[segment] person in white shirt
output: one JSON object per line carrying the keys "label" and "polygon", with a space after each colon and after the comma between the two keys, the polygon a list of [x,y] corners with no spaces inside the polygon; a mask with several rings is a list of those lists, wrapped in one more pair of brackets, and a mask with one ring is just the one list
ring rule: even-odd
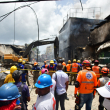
{"label": "person in white shirt", "polygon": [[108,110],[110,110],[110,81],[109,81],[102,87],[100,87],[96,89],[101,96],[104,97],[103,106]]}
{"label": "person in white shirt", "polygon": [[66,92],[68,88],[68,84],[69,80],[68,75],[64,72],[62,70],[63,67],[61,63],[60,62],[57,66],[57,69],[58,71],[52,75],[52,77],[56,82],[56,96],[55,94],[56,102],[56,110],[58,110],[59,100],[60,102],[61,110],[65,110],[64,102],[65,100]]}
{"label": "person in white shirt", "polygon": [[32,110],[55,110],[56,106],[56,102],[54,96],[50,91],[50,86],[52,85],[52,81],[50,75],[46,74],[43,74],[39,76],[37,82],[35,84],[36,88],[37,86],[38,95],[36,103],[34,104]]}

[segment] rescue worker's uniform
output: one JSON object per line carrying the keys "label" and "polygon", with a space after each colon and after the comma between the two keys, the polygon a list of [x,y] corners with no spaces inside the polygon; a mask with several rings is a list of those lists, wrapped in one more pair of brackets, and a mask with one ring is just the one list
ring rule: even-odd
{"label": "rescue worker's uniform", "polygon": [[[99,78],[98,83],[97,85],[99,86],[97,87],[101,87],[104,86],[109,80],[110,82],[110,78],[107,76],[102,76],[102,78]],[[104,103],[104,96],[103,98],[100,94],[99,99],[99,103],[98,110],[104,110],[103,101]],[[108,69],[104,67],[105,68],[102,68],[101,72],[104,73],[109,73],[109,69]],[[106,108],[106,110],[107,110],[107,109]]]}
{"label": "rescue worker's uniform", "polygon": [[71,72],[73,72],[71,75],[70,81],[70,85],[71,85],[73,77],[74,75],[74,82],[75,84],[77,74],[79,69],[79,65],[77,64],[75,59],[74,59],[72,64],[71,67]]}
{"label": "rescue worker's uniform", "polygon": [[10,74],[7,75],[4,81],[4,85],[6,83],[14,83],[15,81],[12,76],[13,72],[18,69],[17,68],[16,66],[12,66],[10,69]]}
{"label": "rescue worker's uniform", "polygon": [[[76,95],[78,91],[80,99],[80,104],[76,106],[79,106],[76,108],[79,108],[74,110],[80,110],[86,102],[86,110],[91,110],[92,101],[93,99],[93,94],[95,97],[96,90],[95,93],[94,91],[96,87],[97,85],[97,79],[96,74],[92,71],[90,71],[86,69],[85,69],[81,71],[80,70],[77,77],[77,81],[79,84],[79,85],[76,89],[76,85],[75,88],[74,94]],[[89,62],[88,59],[87,61]],[[94,94],[92,93],[94,92]]]}
{"label": "rescue worker's uniform", "polygon": [[40,68],[39,69],[38,64],[39,63],[35,62],[33,68],[31,69],[36,71],[33,71],[33,76],[34,84],[35,84],[39,76],[39,72]]}
{"label": "rescue worker's uniform", "polygon": [[98,66],[93,66],[92,69],[94,71],[97,76],[97,78],[100,78],[100,67]]}
{"label": "rescue worker's uniform", "polygon": [[44,61],[44,65],[40,68],[42,69],[43,68],[47,68],[48,66],[46,63],[46,61]]}
{"label": "rescue worker's uniform", "polygon": [[53,74],[55,69],[54,66],[54,61],[52,59],[50,62],[50,66],[49,64],[47,68],[49,71],[49,75],[52,77]]}

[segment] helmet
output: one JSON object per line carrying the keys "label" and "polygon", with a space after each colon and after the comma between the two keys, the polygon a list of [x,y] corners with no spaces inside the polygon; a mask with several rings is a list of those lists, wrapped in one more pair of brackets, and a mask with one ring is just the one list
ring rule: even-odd
{"label": "helmet", "polygon": [[70,59],[69,61],[68,59],[68,63],[71,63]]}
{"label": "helmet", "polygon": [[18,78],[22,75],[22,71],[15,70],[12,75],[13,78],[16,79],[20,79]]}
{"label": "helmet", "polygon": [[58,60],[59,63],[63,63],[63,60],[61,59]]}
{"label": "helmet", "polygon": [[56,62],[55,58],[53,61]]}
{"label": "helmet", "polygon": [[77,60],[77,63],[80,63],[80,60]]}
{"label": "helmet", "polygon": [[46,61],[43,62],[46,63]]}
{"label": "helmet", "polygon": [[37,65],[39,64],[36,62],[34,62],[34,66]]}
{"label": "helmet", "polygon": [[17,71],[17,67],[16,66],[12,66],[10,69],[10,73],[13,73],[16,69]]}
{"label": "helmet", "polygon": [[89,61],[88,60],[84,60],[82,64],[83,65],[89,67],[87,66],[91,66]]}
{"label": "helmet", "polygon": [[19,59],[18,60],[19,63],[23,61],[22,60],[21,58]]}
{"label": "helmet", "polygon": [[99,61],[97,60],[93,61],[96,63],[99,63]]}
{"label": "helmet", "polygon": [[17,86],[12,83],[5,83],[7,84],[3,84],[0,88],[0,101],[5,101],[12,100],[16,99],[21,96],[19,93],[19,91],[17,87]]}
{"label": "helmet", "polygon": [[66,58],[62,58],[63,62],[65,59]]}
{"label": "helmet", "polygon": [[109,73],[109,69],[105,67],[103,67],[101,71],[103,73]]}
{"label": "helmet", "polygon": [[76,59],[73,59],[73,62],[76,62]]}
{"label": "helmet", "polygon": [[53,59],[52,61],[51,59],[50,63],[54,63]]}
{"label": "helmet", "polygon": [[47,68],[43,68],[41,71],[42,74],[47,73],[48,73],[48,69]]}
{"label": "helmet", "polygon": [[35,84],[36,87],[39,88],[44,88],[48,87],[52,85],[52,80],[50,75],[46,74],[43,74],[39,76],[37,82]]}
{"label": "helmet", "polygon": [[23,61],[22,60],[22,64],[25,64],[27,62]]}

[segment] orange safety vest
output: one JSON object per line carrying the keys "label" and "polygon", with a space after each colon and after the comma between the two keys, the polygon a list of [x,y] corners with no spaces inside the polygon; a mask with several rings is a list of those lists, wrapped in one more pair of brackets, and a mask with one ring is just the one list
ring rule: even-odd
{"label": "orange safety vest", "polygon": [[49,66],[46,64],[45,67],[46,68]]}
{"label": "orange safety vest", "polygon": [[62,65],[66,66],[66,63],[64,62],[63,61]]}
{"label": "orange safety vest", "polygon": [[78,72],[78,64],[76,63],[72,63],[72,72]]}
{"label": "orange safety vest", "polygon": [[83,94],[87,94],[92,93],[95,88],[93,87],[97,86],[97,79],[96,75],[93,71],[83,70],[84,71],[80,71],[78,74],[77,81],[80,82],[79,93]]}
{"label": "orange safety vest", "polygon": [[68,73],[70,71],[71,65],[72,64],[67,64],[66,66]]}
{"label": "orange safety vest", "polygon": [[101,68],[98,66],[93,66],[92,69],[93,70],[97,76],[98,79],[100,76],[101,75],[97,75],[98,74],[100,74],[99,69]]}

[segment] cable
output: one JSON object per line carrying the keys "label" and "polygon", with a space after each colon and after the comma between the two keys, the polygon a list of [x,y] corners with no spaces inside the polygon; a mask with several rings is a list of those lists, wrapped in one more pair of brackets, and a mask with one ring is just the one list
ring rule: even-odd
{"label": "cable", "polygon": [[[15,38],[15,11],[14,12],[14,39],[13,44],[14,46]],[[15,5],[14,10],[15,10],[16,4],[15,2]]]}
{"label": "cable", "polygon": [[81,0],[80,1],[82,9],[83,12],[83,8]]}
{"label": "cable", "polygon": [[[25,5],[21,6],[10,12],[4,15],[0,16],[0,18],[3,17],[5,18],[3,18],[1,19],[0,22],[4,19],[9,15],[15,11],[17,10],[25,7],[36,3],[40,1],[38,1],[27,5]],[[4,16],[5,16],[6,17],[4,17]]]}

